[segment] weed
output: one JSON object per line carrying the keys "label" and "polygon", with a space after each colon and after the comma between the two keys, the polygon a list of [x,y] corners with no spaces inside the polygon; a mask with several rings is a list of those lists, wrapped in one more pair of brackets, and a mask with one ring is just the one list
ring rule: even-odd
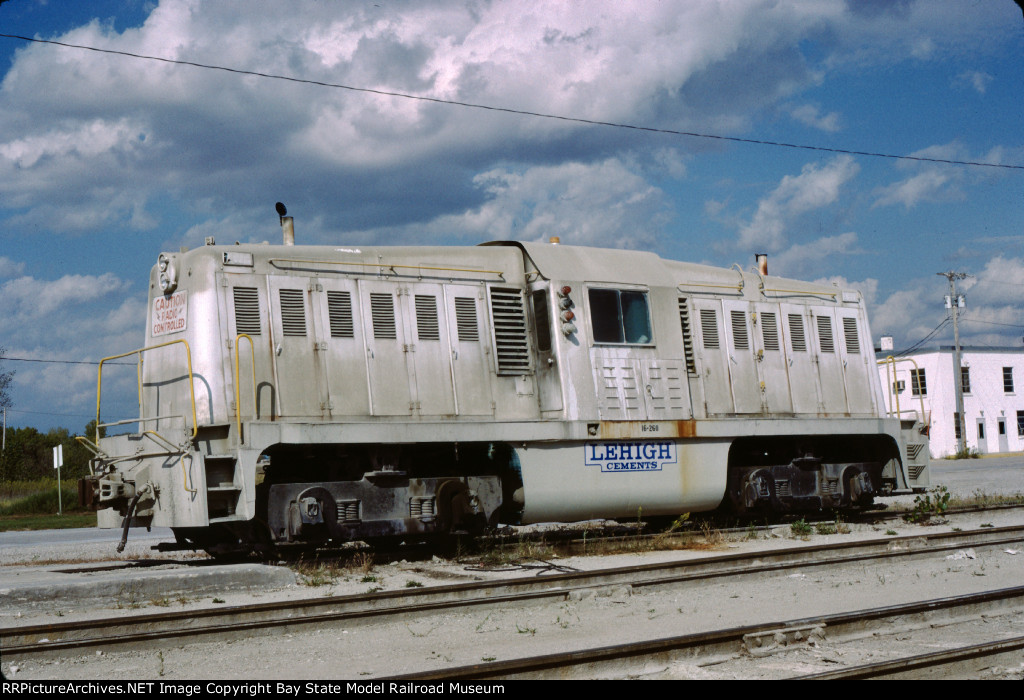
{"label": "weed", "polygon": [[149,602],[152,605],[160,607],[168,607],[171,605],[171,601],[169,598],[163,597],[165,598],[153,599]]}
{"label": "weed", "polygon": [[830,535],[837,534],[837,529],[834,523],[828,522],[830,523],[818,523],[814,525],[814,531],[819,535]]}
{"label": "weed", "polygon": [[803,518],[802,518],[791,524],[791,531],[794,537],[807,538],[812,534],[813,530],[812,526],[807,523]]}
{"label": "weed", "polygon": [[517,622],[516,627],[518,634],[526,634],[535,635],[536,631],[536,628],[522,627],[521,628]]}
{"label": "weed", "polygon": [[898,534],[897,530],[888,529],[885,534],[890,536],[894,536]]}
{"label": "weed", "polygon": [[405,588],[416,588],[423,587],[423,583],[413,580],[408,580],[405,584]]}
{"label": "weed", "polygon": [[957,451],[952,457],[952,459],[976,459],[980,457],[979,451],[975,448],[971,448],[966,446],[962,449]]}
{"label": "weed", "polygon": [[219,598],[213,598],[212,601],[215,604],[223,604],[227,602],[223,599]]}
{"label": "weed", "polygon": [[485,662],[491,662],[495,661],[497,657],[491,656],[483,656],[485,657],[481,657],[481,660]]}
{"label": "weed", "polygon": [[378,582],[378,578],[376,576],[369,574],[364,575],[360,582],[363,583],[371,583]]}
{"label": "weed", "polygon": [[373,594],[382,590],[383,590],[381,586],[372,586],[365,592],[368,594]]}
{"label": "weed", "polygon": [[746,537],[747,540],[757,540],[757,533],[755,525],[753,523],[749,523],[747,528]]}
{"label": "weed", "polygon": [[978,527],[983,528],[992,528],[995,526],[991,523],[983,523]]}
{"label": "weed", "polygon": [[934,517],[938,517],[945,513],[949,506],[950,496],[947,486],[939,485],[922,495],[915,496],[913,510],[902,517],[905,521],[913,523],[926,524]]}

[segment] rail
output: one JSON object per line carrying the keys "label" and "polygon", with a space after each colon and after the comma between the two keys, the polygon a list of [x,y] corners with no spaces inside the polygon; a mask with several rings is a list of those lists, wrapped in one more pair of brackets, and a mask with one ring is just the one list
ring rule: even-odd
{"label": "rail", "polygon": [[[884,359],[877,361],[877,365],[885,364],[886,368],[886,372],[887,394],[893,397],[888,408],[888,415],[901,418],[904,411],[900,409],[899,396],[899,392],[894,389],[896,377],[896,366],[897,362],[909,362],[913,364],[915,372],[919,370],[917,363],[913,358],[902,358],[898,360],[890,355]],[[921,422],[926,422],[926,414],[923,401],[923,393],[918,392],[918,397],[920,404],[920,413],[917,419]],[[907,409],[908,412],[918,413],[916,409]]]}
{"label": "rail", "polygon": [[[142,369],[143,353],[179,343],[184,345],[188,371],[188,378],[190,394],[190,403],[192,419],[192,438],[197,437],[197,426],[194,385],[190,349],[186,340],[179,339],[155,345],[150,346],[113,356],[106,357],[100,360],[98,372],[96,426],[95,443],[99,442],[100,428],[129,423],[140,423],[161,419],[158,417],[146,418],[143,413],[144,409],[142,393],[143,389],[142,376]],[[137,381],[139,412],[139,418],[105,423],[100,422],[101,410],[103,371],[103,366],[105,362],[131,356],[138,355],[137,368]],[[155,436],[168,444],[173,444],[154,431],[144,431],[144,434]]]}
{"label": "rail", "polygon": [[240,387],[240,374],[239,341],[244,338],[249,342],[251,354],[252,380],[253,396],[253,414],[256,418],[257,394],[255,372],[255,364],[254,343],[251,337],[247,334],[242,333],[237,335],[235,341],[235,406],[236,422],[239,439],[239,444],[244,444],[244,438],[241,426]]}
{"label": "rail", "polygon": [[440,266],[410,265],[387,263],[381,262],[371,263],[347,261],[336,261],[281,258],[269,259],[271,265],[278,267],[278,263],[290,263],[324,265],[331,265],[365,267],[375,267],[390,270],[394,273],[396,269],[406,269],[487,274],[492,274],[504,281],[504,271],[474,269],[470,268],[460,268]]}

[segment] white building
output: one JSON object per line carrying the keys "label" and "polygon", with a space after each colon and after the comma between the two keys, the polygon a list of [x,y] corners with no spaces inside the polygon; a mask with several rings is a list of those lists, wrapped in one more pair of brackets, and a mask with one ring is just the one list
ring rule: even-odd
{"label": "white building", "polygon": [[[1024,451],[1024,348],[997,348],[961,346],[961,358],[965,436],[967,448],[982,454]],[[913,411],[923,411],[930,421],[930,449],[933,459],[955,455],[957,451],[957,437],[955,416],[954,355],[952,346],[942,346],[936,349],[914,351],[895,360],[895,364],[883,362],[878,366],[887,408],[907,416]],[[885,360],[886,353],[878,353],[878,360]]]}

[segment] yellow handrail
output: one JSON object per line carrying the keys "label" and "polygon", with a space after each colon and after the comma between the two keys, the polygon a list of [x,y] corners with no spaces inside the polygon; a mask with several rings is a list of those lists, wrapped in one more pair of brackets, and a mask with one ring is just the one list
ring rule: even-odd
{"label": "yellow handrail", "polygon": [[240,367],[239,356],[239,341],[243,338],[249,341],[252,359],[252,378],[254,418],[256,417],[257,403],[257,396],[255,372],[255,365],[254,344],[252,338],[246,333],[236,335],[235,344],[235,393],[236,397],[235,406],[236,420],[239,439],[239,444],[245,444],[241,427],[240,390],[240,378],[239,371]]}
{"label": "yellow handrail", "polygon": [[838,292],[831,292],[807,290],[790,289],[780,288],[762,288],[762,293],[766,293],[770,292],[775,293],[781,293],[794,294],[804,296],[825,296],[830,297],[834,300],[838,296]]}
{"label": "yellow handrail", "polygon": [[100,422],[100,415],[102,388],[102,380],[103,364],[108,361],[122,358],[137,354],[139,358],[137,366],[139,410],[140,414],[139,421],[145,420],[143,415],[142,384],[142,353],[152,350],[180,343],[185,345],[186,356],[188,371],[192,420],[192,437],[197,436],[197,420],[196,416],[194,384],[190,349],[186,340],[180,339],[146,347],[117,355],[104,358],[100,360],[98,372],[97,401],[96,428],[96,443],[100,442],[99,429],[116,423],[104,424]]}
{"label": "yellow handrail", "polygon": [[[902,412],[899,402],[899,394],[894,388],[897,359],[890,355],[884,359],[876,362],[877,365],[886,364],[886,371],[887,393],[894,395],[895,411],[893,411],[890,404],[889,414],[900,418]],[[923,401],[923,393],[919,392],[918,397],[920,404],[920,415],[919,419],[924,422],[926,418],[926,414]],[[920,370],[914,358],[906,358],[900,358],[898,362],[909,362],[913,364],[915,370]],[[890,369],[891,368],[892,375],[890,378]]]}

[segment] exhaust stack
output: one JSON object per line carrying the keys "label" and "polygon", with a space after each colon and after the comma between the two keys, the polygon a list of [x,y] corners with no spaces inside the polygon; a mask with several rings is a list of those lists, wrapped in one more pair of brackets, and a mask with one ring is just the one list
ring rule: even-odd
{"label": "exhaust stack", "polygon": [[757,264],[758,269],[761,276],[767,276],[768,272],[767,263],[768,255],[764,253],[755,254],[755,257]]}
{"label": "exhaust stack", "polygon": [[275,208],[279,216],[283,234],[283,244],[287,246],[295,246],[295,241],[294,226],[293,217],[287,215],[287,209],[283,203],[277,201]]}

